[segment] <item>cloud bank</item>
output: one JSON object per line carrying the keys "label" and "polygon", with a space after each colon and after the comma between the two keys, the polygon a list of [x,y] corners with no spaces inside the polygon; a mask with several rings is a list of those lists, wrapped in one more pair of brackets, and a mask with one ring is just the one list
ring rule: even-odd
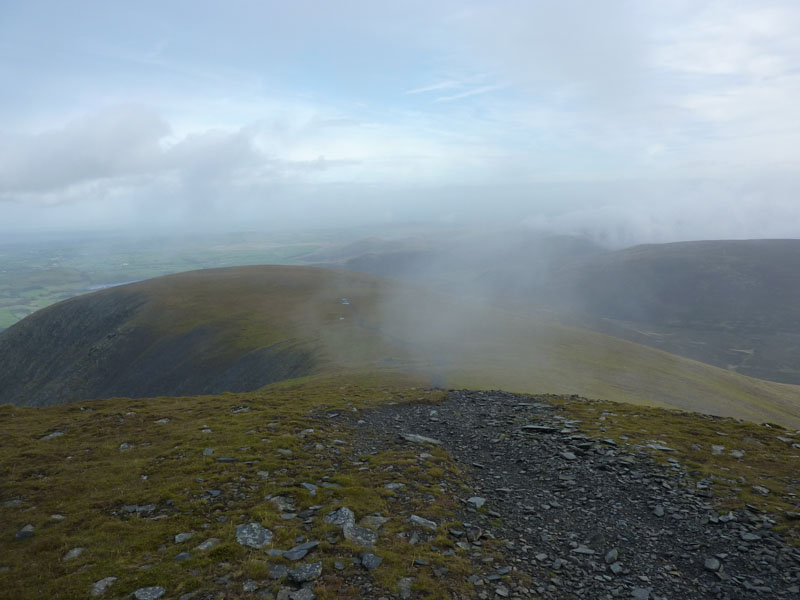
{"label": "cloud bank", "polygon": [[60,2],[35,2],[0,8],[0,71],[15,84],[0,101],[0,229],[73,228],[252,228],[358,224],[419,220],[480,223],[493,218],[566,232],[585,232],[613,243],[699,238],[800,236],[797,149],[800,139],[800,7],[790,1],[595,2],[579,0],[556,3],[508,0],[499,2],[383,3],[343,2],[334,9],[317,3],[234,3],[231,7],[145,2],[134,11],[97,2],[79,3],[67,10]]}

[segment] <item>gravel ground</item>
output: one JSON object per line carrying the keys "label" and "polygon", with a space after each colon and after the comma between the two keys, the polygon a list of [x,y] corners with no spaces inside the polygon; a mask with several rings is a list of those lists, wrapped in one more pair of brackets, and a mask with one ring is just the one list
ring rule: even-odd
{"label": "gravel ground", "polygon": [[682,599],[800,598],[800,553],[772,531],[773,522],[768,514],[745,511],[720,514],[714,509],[711,491],[701,482],[691,481],[675,458],[668,466],[656,464],[647,453],[617,446],[613,441],[587,438],[556,408],[534,397],[498,392],[451,391],[448,400],[442,404],[391,405],[360,415],[361,450],[374,449],[397,443],[410,443],[399,434],[413,434],[435,439],[461,464],[471,480],[472,492],[461,499],[463,529],[450,532],[463,550],[478,553],[483,538],[500,539],[508,569],[477,565],[471,580],[478,597],[581,599],[632,598],[637,600]]}

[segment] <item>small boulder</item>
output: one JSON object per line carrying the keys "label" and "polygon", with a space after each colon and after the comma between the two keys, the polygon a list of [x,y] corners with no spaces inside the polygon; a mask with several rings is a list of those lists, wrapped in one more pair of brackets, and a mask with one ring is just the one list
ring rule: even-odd
{"label": "small boulder", "polygon": [[320,577],[322,573],[322,561],[317,561],[317,562],[305,564],[293,569],[288,572],[289,579],[299,584],[306,582],[313,581]]}
{"label": "small boulder", "polygon": [[15,533],[14,538],[16,540],[21,540],[33,537],[35,530],[34,526],[32,524],[28,524],[20,530]]}
{"label": "small boulder", "polygon": [[102,579],[98,581],[93,584],[90,592],[93,597],[98,597],[105,593],[106,590],[117,581],[117,577],[110,576]]}
{"label": "small boulder", "polygon": [[140,588],[135,591],[133,595],[136,600],[156,600],[160,598],[164,595],[166,590],[162,587],[158,586],[151,586],[149,587]]}
{"label": "small boulder", "polygon": [[485,504],[486,500],[485,498],[476,496],[472,496],[466,501],[467,505],[477,509],[481,508]]}
{"label": "small boulder", "polygon": [[360,555],[360,557],[362,566],[366,569],[370,571],[376,568],[381,564],[383,560],[381,557],[377,556],[372,553],[364,553]]}
{"label": "small boulder", "polygon": [[330,513],[323,518],[325,522],[336,526],[343,527],[346,525],[351,525],[355,524],[355,515],[348,507],[342,507]]}
{"label": "small boulder", "polygon": [[430,520],[424,518],[417,515],[412,515],[408,520],[409,523],[427,528],[435,531],[438,529],[438,525],[434,522]]}
{"label": "small boulder", "polygon": [[349,524],[343,527],[343,534],[345,539],[365,548],[372,548],[378,542],[378,534],[372,530],[352,524]]}
{"label": "small boulder", "polygon": [[82,555],[85,550],[86,549],[81,547],[77,547],[70,550],[62,557],[62,561],[68,561],[76,559]]}
{"label": "small boulder", "polygon": [[271,543],[273,538],[273,534],[270,530],[255,522],[250,523],[237,526],[236,533],[236,540],[241,545],[257,549],[263,548]]}

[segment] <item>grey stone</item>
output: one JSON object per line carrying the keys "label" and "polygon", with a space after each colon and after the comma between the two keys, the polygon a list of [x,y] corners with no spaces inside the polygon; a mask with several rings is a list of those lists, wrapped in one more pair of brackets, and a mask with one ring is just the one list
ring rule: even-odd
{"label": "grey stone", "polygon": [[162,587],[158,586],[152,586],[148,587],[140,588],[133,593],[135,600],[156,600],[164,595],[166,590]]}
{"label": "grey stone", "polygon": [[372,553],[365,553],[360,555],[361,563],[364,568],[371,571],[377,568],[382,563],[383,559],[380,557]]}
{"label": "grey stone", "polygon": [[93,584],[90,592],[92,596],[96,597],[100,596],[105,593],[106,590],[117,581],[117,577],[110,576],[102,579],[98,581]]}
{"label": "grey stone", "polygon": [[665,514],[665,510],[663,506],[659,504],[654,508],[653,513],[656,517],[663,517]]}
{"label": "grey stone", "polygon": [[155,423],[158,424],[165,424],[169,422],[171,420],[167,418],[161,418],[163,419],[156,420]]}
{"label": "grey stone", "polygon": [[751,487],[753,491],[758,494],[766,497],[770,494],[770,490],[767,488],[763,486],[757,485],[755,485]]}
{"label": "grey stone", "polygon": [[68,551],[62,558],[63,561],[68,561],[73,560],[81,556],[86,549],[82,547],[77,547]]}
{"label": "grey stone", "polygon": [[135,446],[132,444],[127,442],[123,442],[125,443],[120,444],[119,449],[121,451],[127,451],[133,448]]}
{"label": "grey stone", "polygon": [[393,482],[385,485],[385,489],[393,491],[404,488],[405,484],[397,482]]}
{"label": "grey stone", "polygon": [[347,524],[342,529],[345,539],[363,547],[370,548],[374,547],[378,540],[378,534],[373,530],[352,524]]}
{"label": "grey stone", "polygon": [[615,548],[608,551],[605,556],[605,561],[608,565],[617,562],[618,556],[618,550]]}
{"label": "grey stone", "polygon": [[174,561],[178,562],[182,562],[189,559],[193,557],[192,553],[186,552],[180,552],[179,554],[175,556]]}
{"label": "grey stone", "polygon": [[291,600],[290,595],[295,591],[291,588],[283,587],[277,592],[276,600]]}
{"label": "grey stone", "polygon": [[273,534],[270,530],[255,522],[250,523],[237,526],[236,533],[236,540],[241,545],[256,549],[260,549],[270,544],[273,538]]}
{"label": "grey stone", "polygon": [[650,443],[646,445],[648,448],[659,451],[664,451],[666,452],[675,451],[675,449],[661,444],[655,443]]}
{"label": "grey stone", "polygon": [[317,487],[317,486],[311,483],[305,482],[304,482],[299,485],[304,488],[309,491],[309,492],[312,497],[316,495]]}
{"label": "grey stone", "polygon": [[196,547],[195,550],[203,552],[208,551],[219,545],[222,541],[218,538],[209,538]]}
{"label": "grey stone", "polygon": [[316,596],[313,591],[309,588],[302,588],[299,590],[294,591],[289,594],[290,600],[315,600]]}
{"label": "grey stone", "polygon": [[15,533],[14,538],[16,540],[21,540],[33,537],[35,530],[34,526],[31,524],[27,524],[20,530]]}
{"label": "grey stone", "polygon": [[412,595],[412,586],[415,580],[413,577],[403,577],[398,581],[398,585],[400,596],[402,600],[409,600]]}
{"label": "grey stone", "polygon": [[577,456],[572,452],[566,451],[560,453],[561,456],[565,459],[569,461],[572,461],[577,460]]}
{"label": "grey stone", "polygon": [[509,597],[509,589],[504,586],[500,585],[495,588],[495,592],[498,597],[505,598]]}
{"label": "grey stone", "polygon": [[360,527],[366,527],[377,531],[386,523],[390,520],[385,517],[378,515],[368,515],[361,519],[359,523]]}
{"label": "grey stone", "polygon": [[176,544],[185,542],[192,538],[195,535],[194,532],[184,532],[178,534],[174,536],[174,541]]}
{"label": "grey stone", "polygon": [[633,588],[631,591],[631,598],[634,600],[649,600],[650,596],[651,588]]}
{"label": "grey stone", "polygon": [[486,500],[485,498],[476,496],[472,496],[465,502],[469,505],[476,509],[481,508],[485,504]]}
{"label": "grey stone", "polygon": [[63,436],[65,432],[58,431],[56,431],[39,438],[40,442],[42,440],[48,440]]}
{"label": "grey stone", "polygon": [[205,448],[203,451],[203,456],[211,456],[214,454],[214,450],[211,448]]}
{"label": "grey stone", "polygon": [[319,545],[319,542],[315,541],[311,541],[298,545],[283,553],[283,557],[289,560],[294,560],[292,561],[300,560],[305,557],[308,553]]}
{"label": "grey stone", "polygon": [[621,564],[622,563],[616,562],[612,563],[609,567],[611,571],[614,575],[619,575],[623,572],[623,568]]}
{"label": "grey stone", "polygon": [[434,531],[438,529],[438,525],[434,522],[430,520],[424,518],[417,515],[412,515],[408,520],[409,523],[420,526],[425,527]]}
{"label": "grey stone", "polygon": [[284,578],[288,576],[288,569],[286,566],[278,564],[269,564],[268,569],[269,577],[274,580],[279,580]]}
{"label": "grey stone", "polygon": [[325,516],[323,520],[327,523],[342,527],[346,525],[355,525],[355,515],[348,507],[342,507]]}
{"label": "grey stone", "polygon": [[715,572],[719,571],[721,567],[721,562],[716,558],[712,557],[706,559],[704,563],[704,568],[709,571]]}
{"label": "grey stone", "polygon": [[315,580],[321,576],[322,572],[322,561],[317,561],[317,562],[305,564],[289,571],[288,575],[291,580],[297,583],[302,583]]}
{"label": "grey stone", "polygon": [[246,593],[252,593],[258,590],[259,584],[255,580],[249,579],[242,583],[242,590]]}
{"label": "grey stone", "polygon": [[743,541],[747,541],[750,542],[754,541],[758,541],[762,538],[759,535],[748,532],[742,532],[740,536]]}
{"label": "grey stone", "polygon": [[522,427],[522,431],[530,433],[554,433],[558,431],[555,427],[544,425],[526,425]]}
{"label": "grey stone", "polygon": [[441,445],[441,441],[431,438],[423,436],[417,434],[407,433],[399,433],[400,437],[405,440],[414,443],[419,443],[423,444],[426,443],[436,445]]}

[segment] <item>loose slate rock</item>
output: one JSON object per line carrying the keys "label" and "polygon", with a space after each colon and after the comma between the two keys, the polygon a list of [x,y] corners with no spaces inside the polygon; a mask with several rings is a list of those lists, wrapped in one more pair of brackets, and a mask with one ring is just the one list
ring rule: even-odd
{"label": "loose slate rock", "polygon": [[377,531],[385,524],[390,520],[385,517],[378,515],[369,515],[364,517],[363,517],[359,523],[360,527],[366,527],[373,530]]}
{"label": "loose slate rock", "polygon": [[177,544],[182,543],[189,540],[194,536],[194,532],[184,532],[176,535],[175,534],[174,541]]}
{"label": "loose slate rock", "polygon": [[322,573],[322,561],[317,561],[317,562],[305,564],[293,569],[288,572],[289,579],[297,583],[301,583],[313,581],[320,577]]}
{"label": "loose slate rock", "polygon": [[364,553],[360,555],[360,557],[362,566],[366,569],[371,571],[378,567],[382,562],[382,558],[372,553]]}
{"label": "loose slate rock", "polygon": [[117,581],[117,577],[110,576],[102,579],[96,582],[92,586],[91,590],[91,594],[94,598],[100,596],[105,593],[106,590]]}
{"label": "loose slate rock", "polygon": [[288,573],[288,569],[286,566],[278,564],[269,564],[268,569],[269,577],[274,580],[279,580],[287,577]]}
{"label": "loose slate rock", "polygon": [[324,517],[324,521],[327,523],[342,527],[355,524],[355,515],[348,507],[342,507]]}
{"label": "loose slate rock", "polygon": [[164,595],[166,590],[162,587],[158,586],[152,586],[137,589],[134,593],[134,598],[137,600],[156,600]]}
{"label": "loose slate rock", "polygon": [[424,444],[426,443],[436,445],[440,445],[443,443],[438,440],[416,434],[408,433],[399,433],[400,437],[405,440],[414,443],[419,443]]}
{"label": "loose slate rock", "polygon": [[64,435],[64,432],[58,431],[56,431],[39,438],[40,441],[53,439]]}
{"label": "loose slate rock", "polygon": [[14,538],[16,540],[21,540],[33,537],[35,530],[33,524],[28,524],[20,530],[15,533]]}
{"label": "loose slate rock", "polygon": [[302,588],[299,590],[294,591],[289,594],[290,600],[315,600],[316,596],[313,591],[309,588]]}
{"label": "loose slate rock", "polygon": [[237,526],[236,533],[236,540],[241,545],[250,547],[256,549],[260,549],[270,544],[273,538],[273,533],[255,521],[247,524]]}
{"label": "loose slate rock", "polygon": [[430,520],[424,518],[417,515],[412,515],[408,520],[408,522],[417,525],[436,531],[438,529],[438,525],[434,522]]}
{"label": "loose slate rock", "polygon": [[721,562],[716,558],[712,557],[706,559],[704,564],[704,568],[709,571],[715,572],[719,571],[721,567]]}
{"label": "loose slate rock", "polygon": [[209,538],[196,547],[195,550],[200,551],[208,551],[212,549],[221,543],[221,540],[218,538]]}
{"label": "loose slate rock", "polygon": [[292,561],[300,560],[305,557],[308,553],[319,545],[319,542],[315,541],[311,541],[299,545],[283,553],[283,557],[289,560],[294,560]]}
{"label": "loose slate rock", "polygon": [[81,556],[86,549],[82,547],[76,547],[67,552],[62,558],[62,561],[68,561],[73,560]]}
{"label": "loose slate rock", "polygon": [[345,539],[365,548],[372,548],[378,542],[378,534],[372,530],[352,524],[347,524],[342,529]]}
{"label": "loose slate rock", "polygon": [[485,498],[476,496],[472,496],[465,502],[469,505],[476,509],[481,508],[485,504],[486,500]]}

